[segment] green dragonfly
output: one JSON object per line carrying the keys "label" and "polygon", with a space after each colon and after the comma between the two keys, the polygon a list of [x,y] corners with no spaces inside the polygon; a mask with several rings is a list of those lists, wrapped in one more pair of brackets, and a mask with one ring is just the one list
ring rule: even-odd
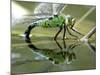
{"label": "green dragonfly", "polygon": [[25,34],[25,38],[28,39],[30,35],[31,30],[36,27],[38,27],[38,26],[47,28],[54,27],[59,27],[59,30],[54,37],[54,40],[56,40],[60,32],[64,29],[63,36],[63,40],[66,39],[66,34],[65,36],[66,32],[66,29],[70,35],[76,38],[78,38],[78,36],[72,34],[69,30],[70,29],[75,32],[83,36],[83,34],[82,34],[77,30],[76,30],[74,26],[76,21],[75,18],[74,18],[70,15],[64,15],[62,12],[67,5],[63,4],[59,4],[47,3],[40,3],[34,10],[34,14],[32,15],[28,15],[26,16],[33,17],[34,15],[35,19],[31,21],[33,22],[31,23],[30,23],[24,34]]}

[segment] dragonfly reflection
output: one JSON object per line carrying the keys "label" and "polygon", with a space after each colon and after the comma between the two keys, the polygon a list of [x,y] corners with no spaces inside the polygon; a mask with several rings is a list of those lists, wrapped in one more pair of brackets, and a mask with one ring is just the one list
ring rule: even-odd
{"label": "dragonfly reflection", "polygon": [[55,40],[55,41],[60,50],[54,49],[48,49],[50,48],[46,49],[47,48],[44,49],[36,47],[31,41],[30,39],[26,39],[24,40],[28,43],[28,47],[32,49],[32,51],[34,51],[41,54],[46,57],[47,57],[47,60],[49,60],[53,62],[55,64],[65,63],[69,64],[70,63],[77,58],[76,57],[76,56],[73,50],[74,50],[74,48],[78,46],[79,45],[81,45],[79,43],[75,42],[71,44],[67,47],[66,44],[65,40],[63,40],[63,48],[57,40]]}
{"label": "dragonfly reflection", "polygon": [[[29,48],[34,52],[41,55],[38,56],[40,57],[42,55],[43,56],[48,60],[45,60],[45,59],[42,61],[48,61],[49,60],[50,61],[54,64],[71,64],[75,59],[76,61],[76,56],[75,52],[74,52],[76,47],[79,46],[81,46],[83,44],[85,43],[80,43],[79,41],[74,41],[72,44],[66,45],[66,41],[64,39],[63,42],[63,46],[59,45],[62,43],[59,43],[56,39],[55,42],[56,43],[55,47],[57,44],[58,48],[54,49],[45,48],[43,49],[44,48],[39,48],[33,44],[30,38],[27,39],[26,37],[25,40]],[[41,61],[41,59],[37,60],[38,59],[34,59],[30,60],[31,59],[27,60],[28,59],[24,60],[26,59],[20,61],[16,61],[15,63],[12,64],[15,65],[19,65],[28,63],[32,63],[36,61],[36,62]],[[84,44],[86,44],[88,48],[92,50],[94,53],[96,50],[96,49],[89,41]]]}

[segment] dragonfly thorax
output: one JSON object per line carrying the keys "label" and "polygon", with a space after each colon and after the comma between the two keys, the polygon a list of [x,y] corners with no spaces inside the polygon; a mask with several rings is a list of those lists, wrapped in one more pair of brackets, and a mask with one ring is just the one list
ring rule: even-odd
{"label": "dragonfly thorax", "polygon": [[40,24],[40,26],[45,27],[58,27],[63,25],[65,21],[65,20],[64,16],[60,15],[55,15],[45,20],[43,20]]}

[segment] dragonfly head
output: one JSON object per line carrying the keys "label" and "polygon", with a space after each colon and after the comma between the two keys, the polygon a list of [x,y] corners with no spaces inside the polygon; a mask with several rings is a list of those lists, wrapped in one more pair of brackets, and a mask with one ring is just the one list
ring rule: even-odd
{"label": "dragonfly head", "polygon": [[66,18],[66,24],[72,27],[73,27],[74,23],[75,24],[76,21],[77,20],[70,15],[67,15]]}
{"label": "dragonfly head", "polygon": [[72,25],[74,25],[76,21],[75,17],[74,19],[73,17],[72,19],[71,22],[72,20]]}

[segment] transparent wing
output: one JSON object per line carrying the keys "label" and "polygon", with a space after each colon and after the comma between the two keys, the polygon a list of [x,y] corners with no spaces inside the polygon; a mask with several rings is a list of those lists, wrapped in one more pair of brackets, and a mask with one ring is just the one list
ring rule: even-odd
{"label": "transparent wing", "polygon": [[47,19],[48,18],[54,16],[52,15],[60,14],[63,9],[65,5],[66,4],[61,4],[47,3],[39,3],[34,10],[33,14],[32,15],[28,14],[30,15],[25,15],[23,20],[22,23],[27,24],[38,21],[39,20]]}
{"label": "transparent wing", "polygon": [[26,25],[28,24],[29,25],[32,23],[43,20],[47,19],[47,17],[43,18],[42,17],[40,18],[36,18],[29,17],[22,19],[21,22],[18,23]]}
{"label": "transparent wing", "polygon": [[65,5],[66,4],[62,4],[52,3],[40,3],[34,10],[34,16],[41,17],[45,17],[54,15],[59,14],[61,13]]}
{"label": "transparent wing", "polygon": [[39,18],[40,17],[44,17],[42,18],[54,15],[51,13],[53,12],[52,5],[51,3],[41,3],[39,4],[38,4],[36,8],[35,8],[33,13],[34,15],[35,16]]}
{"label": "transparent wing", "polygon": [[50,3],[39,3],[35,8],[33,12],[33,14],[25,15],[24,14],[24,18],[22,22],[22,23],[27,24],[35,22],[41,20],[46,19],[52,16],[52,12],[53,12],[52,8],[52,4]]}
{"label": "transparent wing", "polygon": [[63,10],[65,6],[65,4],[53,4],[53,14],[60,14]]}

